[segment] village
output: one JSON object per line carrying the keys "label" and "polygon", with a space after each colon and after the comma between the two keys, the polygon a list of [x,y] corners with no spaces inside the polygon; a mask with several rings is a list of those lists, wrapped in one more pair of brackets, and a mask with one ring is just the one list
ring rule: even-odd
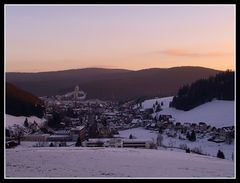
{"label": "village", "polygon": [[[187,122],[182,123],[176,120],[170,115],[152,115],[158,113],[163,105],[163,102],[157,102],[153,104],[152,108],[146,109],[142,109],[142,104],[135,101],[131,101],[120,104],[119,102],[95,100],[85,100],[86,94],[76,86],[74,91],[62,96],[47,97],[42,98],[45,102],[46,111],[45,116],[46,121],[42,124],[30,121],[25,118],[24,127],[16,125],[14,127],[7,129],[6,137],[7,139],[6,148],[10,148],[17,145],[22,142],[36,142],[35,146],[39,147],[54,146],[61,147],[66,146],[102,147],[155,148],[158,146],[167,146],[158,141],[163,138],[163,135],[170,138],[175,138],[184,141],[194,141],[197,139],[207,138],[209,142],[216,143],[222,143],[231,144],[234,140],[234,126],[218,128],[211,126],[204,122],[195,123]],[[119,131],[130,129],[141,128],[147,130],[157,132],[159,135],[157,140],[151,139],[140,139],[131,134],[128,138],[119,137]],[[196,136],[192,139],[189,137],[193,135]],[[187,150],[186,146],[180,148]]]}

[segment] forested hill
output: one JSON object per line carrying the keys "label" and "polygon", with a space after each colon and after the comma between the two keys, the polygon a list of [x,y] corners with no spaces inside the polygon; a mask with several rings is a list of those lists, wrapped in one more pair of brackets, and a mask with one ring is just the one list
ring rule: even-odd
{"label": "forested hill", "polygon": [[177,94],[178,95],[174,97],[172,102],[170,103],[170,107],[174,107],[177,109],[183,110],[187,111],[192,109],[193,108],[210,101],[215,98],[221,100],[234,100],[234,72],[227,70],[229,71],[219,73],[215,76],[214,77],[210,77],[207,79],[202,79],[198,80],[190,85],[187,84],[180,88]]}
{"label": "forested hill", "polygon": [[6,85],[6,113],[11,115],[18,116],[36,116],[41,118],[43,115],[43,113],[44,109],[42,108],[43,102],[42,100],[30,93],[19,88],[12,84],[7,82]]}
{"label": "forested hill", "polygon": [[208,78],[209,76],[213,76],[219,72],[218,70],[209,69],[209,68],[185,66],[186,67],[160,68],[153,68],[136,71],[115,69],[89,68],[54,72],[34,73],[6,73],[6,77],[7,81],[12,83],[19,87],[32,93],[37,96],[42,96],[61,95],[74,90],[75,86],[78,85],[80,89],[87,93],[87,99],[115,100],[130,100],[144,97],[149,98],[176,95],[179,87],[185,84],[190,84],[195,81],[202,78]]}

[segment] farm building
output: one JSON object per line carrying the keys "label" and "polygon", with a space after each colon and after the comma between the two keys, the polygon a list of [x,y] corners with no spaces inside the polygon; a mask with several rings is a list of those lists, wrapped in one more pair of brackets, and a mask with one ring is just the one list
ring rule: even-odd
{"label": "farm building", "polygon": [[52,135],[50,136],[49,136],[47,140],[49,141],[62,142],[71,141],[72,139],[72,137],[68,135]]}
{"label": "farm building", "polygon": [[129,147],[138,148],[150,148],[153,143],[151,140],[147,139],[123,139],[122,142],[122,147],[124,147],[131,148]]}
{"label": "farm building", "polygon": [[73,141],[76,141],[79,136],[80,136],[80,137],[83,141],[86,137],[86,130],[85,126],[77,126],[77,127],[70,129],[70,135]]}
{"label": "farm building", "polygon": [[22,138],[23,141],[47,141],[50,136],[50,134],[34,134],[30,135],[27,135],[23,137]]}

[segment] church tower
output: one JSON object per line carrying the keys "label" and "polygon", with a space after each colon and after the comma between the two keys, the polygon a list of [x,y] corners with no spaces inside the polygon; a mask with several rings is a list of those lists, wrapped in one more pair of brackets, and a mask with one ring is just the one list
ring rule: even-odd
{"label": "church tower", "polygon": [[74,95],[74,99],[77,100],[78,98],[79,91],[79,87],[78,84],[75,88]]}

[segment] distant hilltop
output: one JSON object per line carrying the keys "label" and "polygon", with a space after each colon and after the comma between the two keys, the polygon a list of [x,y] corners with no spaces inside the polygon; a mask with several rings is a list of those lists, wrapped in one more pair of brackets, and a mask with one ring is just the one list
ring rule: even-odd
{"label": "distant hilltop", "polygon": [[37,96],[43,96],[62,95],[72,91],[75,86],[78,85],[80,89],[87,93],[87,99],[92,99],[96,98],[102,100],[129,100],[139,98],[145,98],[167,96],[171,96],[176,95],[178,90],[182,85],[189,84],[199,79],[206,78],[215,75],[222,71],[201,67],[183,66],[185,67],[161,68],[152,68],[135,71],[120,69],[87,68],[83,69],[76,69],[60,71],[32,73],[20,73],[10,72],[6,73],[6,78],[7,82],[10,82],[21,88],[30,92]]}

